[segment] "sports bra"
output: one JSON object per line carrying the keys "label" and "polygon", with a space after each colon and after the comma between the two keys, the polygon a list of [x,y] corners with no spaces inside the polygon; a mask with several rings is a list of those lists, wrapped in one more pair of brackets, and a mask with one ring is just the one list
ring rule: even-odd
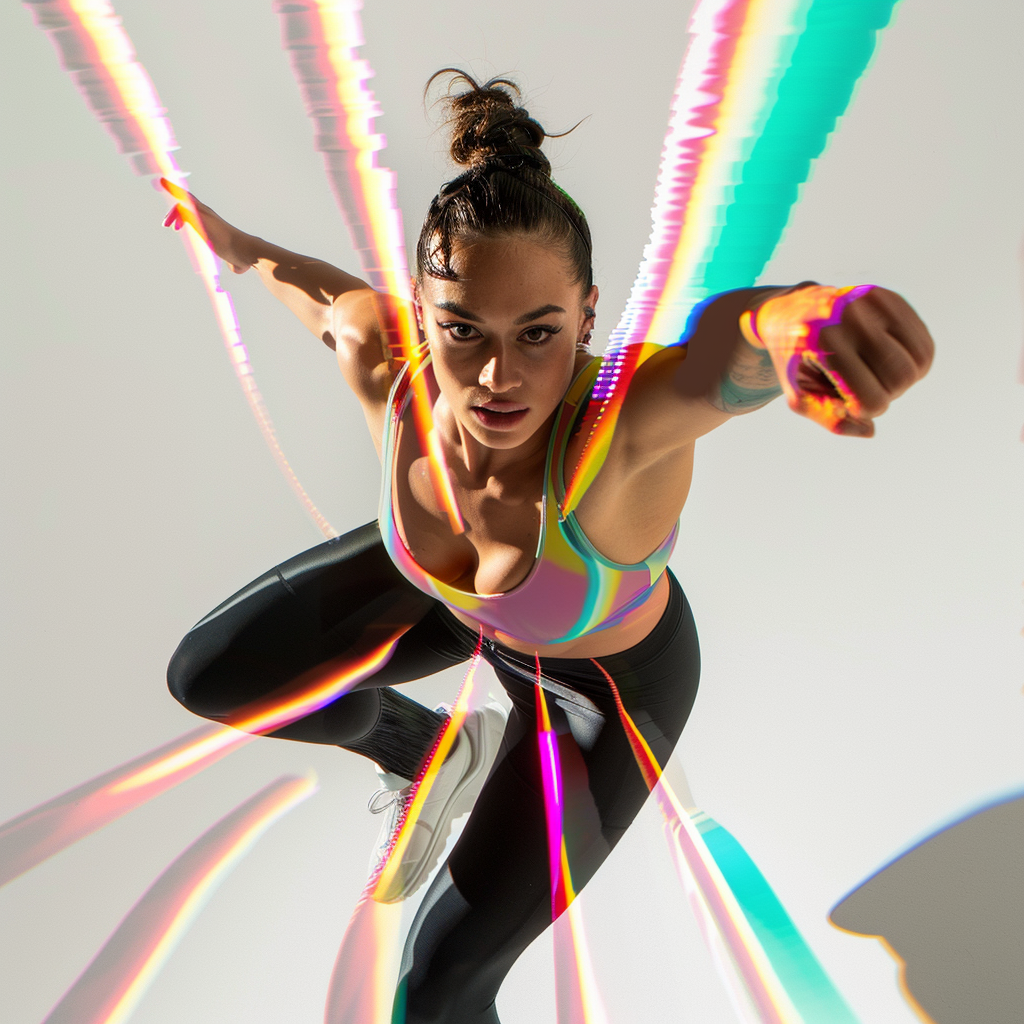
{"label": "sports bra", "polygon": [[[678,523],[657,550],[644,561],[629,565],[612,562],[596,551],[571,512],[562,519],[557,512],[564,493],[564,461],[573,427],[592,390],[602,360],[596,357],[576,375],[564,398],[553,425],[546,458],[540,529],[534,564],[524,580],[505,593],[485,594],[462,590],[433,577],[415,561],[399,531],[395,514],[394,473],[399,425],[412,399],[407,363],[392,386],[384,434],[379,522],[385,547],[400,572],[421,591],[499,632],[529,644],[546,645],[572,640],[623,623],[646,600],[665,569],[677,539]],[[420,365],[432,401],[436,401],[438,390],[428,356]]]}

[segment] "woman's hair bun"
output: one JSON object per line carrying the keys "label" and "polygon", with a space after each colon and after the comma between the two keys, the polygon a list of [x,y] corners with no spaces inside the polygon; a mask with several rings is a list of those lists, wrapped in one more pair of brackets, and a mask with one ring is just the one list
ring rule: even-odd
{"label": "woman's hair bun", "polygon": [[449,93],[441,99],[447,109],[447,124],[451,133],[450,154],[454,163],[472,170],[478,168],[490,160],[498,162],[507,158],[510,169],[517,165],[526,164],[550,176],[551,166],[540,148],[546,136],[544,128],[521,106],[516,104],[521,92],[514,82],[501,78],[495,78],[481,84],[466,72],[455,68],[445,68],[433,75],[427,85],[428,89],[437,77],[447,74],[452,75],[449,88],[458,80],[468,84],[469,90],[459,93]]}
{"label": "woman's hair bun", "polygon": [[[431,202],[417,244],[417,275],[458,281],[458,272],[451,261],[462,239],[484,236],[533,235],[560,250],[568,261],[574,280],[589,289],[593,283],[591,235],[582,210],[552,179],[550,163],[540,148],[545,138],[554,138],[519,104],[520,88],[508,79],[495,78],[481,84],[461,69],[445,68],[431,77],[424,94],[439,76],[450,75],[448,92],[442,98],[451,135],[450,151],[453,161],[465,169],[453,179],[444,184]],[[469,86],[467,90],[455,93],[451,89],[458,81]]]}

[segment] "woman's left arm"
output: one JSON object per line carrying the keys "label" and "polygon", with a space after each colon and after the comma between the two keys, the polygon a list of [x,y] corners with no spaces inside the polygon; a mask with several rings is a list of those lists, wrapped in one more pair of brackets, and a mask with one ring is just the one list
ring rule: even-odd
{"label": "woman's left arm", "polygon": [[882,288],[833,289],[807,282],[790,288],[744,289],[719,295],[705,307],[685,347],[670,347],[654,355],[637,370],[622,408],[616,430],[617,439],[630,451],[630,464],[641,469],[684,447],[732,417],[759,408],[783,393],[792,410],[842,435],[869,437],[874,433],[873,420],[929,370],[935,348],[927,328],[909,305],[899,295]]}

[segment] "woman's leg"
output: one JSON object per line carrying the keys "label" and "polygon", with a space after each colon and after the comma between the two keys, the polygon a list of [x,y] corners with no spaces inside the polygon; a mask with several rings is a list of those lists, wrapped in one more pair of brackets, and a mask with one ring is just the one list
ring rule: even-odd
{"label": "woman's leg", "polygon": [[206,718],[237,722],[247,708],[279,693],[292,692],[353,667],[397,636],[401,636],[389,660],[349,692],[324,707],[269,734],[276,737],[343,746],[368,756],[394,775],[413,779],[435,740],[445,716],[420,705],[388,687],[430,675],[469,658],[474,644],[452,632],[438,616],[440,605],[411,585],[395,568],[383,545],[375,522],[291,558],[248,585],[201,620],[182,641],[169,662],[168,683],[172,694],[188,709]]}
{"label": "woman's leg", "polygon": [[[512,699],[513,708],[499,755],[460,840],[425,897],[407,940],[394,1024],[496,1024],[495,997],[506,974],[519,955],[551,922],[549,864],[543,792],[540,775],[534,695],[535,668],[530,659],[493,644],[484,651]],[[564,829],[573,885],[577,892],[589,881],[640,809],[649,793],[623,730],[607,682],[592,661],[569,659],[540,659],[547,704],[558,739],[563,785]],[[695,697],[700,664],[693,616],[674,577],[669,607],[651,635],[631,650],[598,660],[615,681],[627,709],[662,765],[676,745]]]}

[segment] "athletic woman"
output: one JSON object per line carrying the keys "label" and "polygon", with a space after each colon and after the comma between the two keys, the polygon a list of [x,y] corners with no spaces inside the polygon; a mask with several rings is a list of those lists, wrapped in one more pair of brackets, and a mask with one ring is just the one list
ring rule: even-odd
{"label": "athletic woman", "polygon": [[[449,98],[452,159],[464,169],[432,201],[417,246],[414,310],[430,355],[420,368],[431,397],[433,424],[465,532],[453,532],[411,422],[409,373],[386,344],[389,300],[355,277],[237,230],[200,203],[197,207],[212,248],[240,274],[253,266],[269,289],[336,353],[342,373],[361,405],[384,468],[379,520],[273,568],[207,616],[186,636],[170,663],[169,684],[178,701],[201,716],[230,721],[270,694],[340,671],[393,635],[402,635],[390,659],[349,693],[272,735],[341,746],[374,760],[385,784],[375,806],[391,808],[377,860],[384,858],[445,715],[416,704],[392,687],[469,660],[478,645],[512,701],[508,721],[494,704],[471,715],[440,773],[392,888],[378,896],[395,901],[417,889],[437,861],[453,818],[473,805],[463,834],[423,900],[407,941],[396,1008],[406,1022],[496,1023],[495,996],[514,959],[551,923],[548,844],[537,748],[534,686],[539,674],[559,739],[569,864],[577,892],[592,878],[649,794],[618,717],[606,672],[661,765],[668,761],[696,697],[700,661],[694,624],[684,593],[667,566],[690,483],[695,440],[735,415],[762,406],[782,391],[775,367],[785,367],[803,323],[783,301],[802,289],[818,305],[834,293],[815,285],[727,292],[706,305],[685,347],[668,347],[644,362],[632,380],[604,464],[571,514],[561,518],[558,506],[587,438],[578,428],[600,363],[588,350],[597,304],[589,229],[581,210],[551,180],[542,127],[516,104],[516,88],[502,79],[481,85],[460,74],[468,89]],[[848,304],[837,324],[824,328],[818,362],[784,378],[790,406],[843,434],[871,436],[873,418],[928,370],[933,345],[925,327],[901,297],[876,287]],[[167,220],[178,228],[192,214],[178,205]]]}

